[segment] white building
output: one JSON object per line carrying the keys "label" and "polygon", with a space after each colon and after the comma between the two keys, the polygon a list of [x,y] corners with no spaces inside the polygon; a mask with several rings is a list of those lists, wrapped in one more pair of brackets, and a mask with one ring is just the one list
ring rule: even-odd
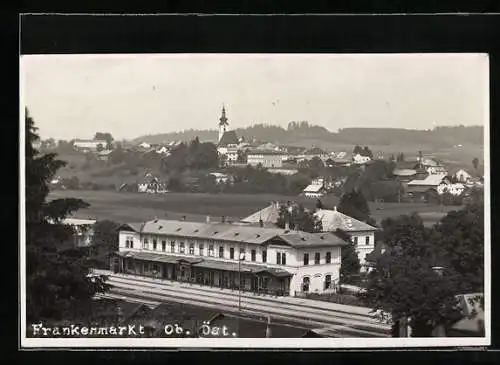
{"label": "white building", "polygon": [[226,183],[231,180],[230,179],[229,175],[222,173],[215,172],[213,173],[209,173],[209,175],[213,176],[215,179],[216,184],[221,184]]}
{"label": "white building", "polygon": [[469,182],[472,178],[472,177],[468,172],[463,169],[461,169],[454,174],[454,175],[458,182],[465,183]]}
{"label": "white building", "polygon": [[363,156],[359,154],[354,154],[352,158],[353,159],[353,163],[358,164],[364,164],[372,160],[371,159],[369,156]]}
{"label": "white building", "polygon": [[265,168],[269,168],[278,169],[283,167],[283,157],[284,153],[279,151],[269,150],[255,150],[247,152],[247,164],[253,166],[261,165]]}
{"label": "white building", "polygon": [[241,289],[252,291],[267,292],[279,295],[295,295],[302,292],[322,292],[334,290],[339,278],[341,259],[341,247],[346,243],[331,233],[309,233],[272,228],[251,227],[225,223],[201,223],[166,220],[155,220],[142,223],[132,223],[121,226],[119,233],[119,249],[112,264],[114,270],[127,273],[229,288],[238,288],[238,278],[241,273]]}
{"label": "white building", "polygon": [[326,195],[326,189],[324,185],[322,178],[321,181],[313,181],[313,183],[309,185],[303,190],[303,194],[307,197],[312,198],[318,198],[322,197]]}
{"label": "white building", "polygon": [[317,218],[321,220],[323,231],[328,232],[336,232],[339,230],[348,236],[353,244],[358,255],[360,262],[362,271],[366,271],[367,267],[365,258],[367,254],[371,253],[375,247],[375,236],[376,228],[346,215],[340,212],[334,206],[334,210],[329,210],[323,209],[317,210],[314,214]]}
{"label": "white building", "polygon": [[103,149],[105,149],[107,145],[107,141],[103,140],[76,140],[73,142],[73,146],[77,149],[84,150],[95,151],[99,148],[99,144]]}

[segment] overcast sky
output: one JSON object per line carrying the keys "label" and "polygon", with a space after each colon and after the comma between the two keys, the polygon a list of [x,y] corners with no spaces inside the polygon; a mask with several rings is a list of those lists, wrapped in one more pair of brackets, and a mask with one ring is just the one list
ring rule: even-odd
{"label": "overcast sky", "polygon": [[268,123],[286,126],[291,121],[306,121],[323,126],[332,131],[348,127],[384,127],[428,129],[436,125],[482,125],[488,116],[488,60],[486,55],[470,54],[384,55],[183,55],[73,55],[23,56],[21,60],[21,99],[34,118],[42,138],[52,137],[56,139],[92,138],[96,131],[109,132],[117,139],[189,129],[216,129],[222,104],[226,105],[230,128],[244,127],[257,123]]}

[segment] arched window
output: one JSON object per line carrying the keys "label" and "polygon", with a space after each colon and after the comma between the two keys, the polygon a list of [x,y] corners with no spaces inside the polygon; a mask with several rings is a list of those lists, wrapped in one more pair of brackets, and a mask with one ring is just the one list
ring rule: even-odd
{"label": "arched window", "polygon": [[325,278],[325,290],[331,288],[331,275],[326,275]]}
{"label": "arched window", "polygon": [[308,277],[304,277],[303,280],[302,287],[302,291],[304,292],[308,292],[309,290],[310,282],[310,278]]}

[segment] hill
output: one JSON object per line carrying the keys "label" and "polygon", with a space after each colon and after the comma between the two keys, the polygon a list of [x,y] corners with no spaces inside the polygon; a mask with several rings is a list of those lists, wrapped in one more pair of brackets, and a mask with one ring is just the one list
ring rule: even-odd
{"label": "hill", "polygon": [[[427,146],[431,149],[450,148],[459,145],[467,145],[482,146],[484,129],[482,126],[469,126],[437,127],[431,130],[416,130],[396,128],[344,128],[335,133],[330,131],[323,127],[310,124],[306,122],[291,122],[286,129],[279,126],[258,124],[245,128],[239,128],[235,130],[238,135],[248,140],[252,139],[286,145],[296,145],[305,147],[337,145],[338,144],[378,146],[387,146],[395,144],[406,144]],[[189,141],[197,137],[202,141],[217,141],[217,130],[195,130],[191,129],[186,131],[143,136],[136,138],[133,142],[162,143],[173,141]]]}

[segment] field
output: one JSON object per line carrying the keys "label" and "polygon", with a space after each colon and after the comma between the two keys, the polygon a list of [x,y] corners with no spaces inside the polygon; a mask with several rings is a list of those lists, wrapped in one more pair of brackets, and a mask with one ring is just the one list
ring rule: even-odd
{"label": "field", "polygon": [[[163,219],[181,219],[184,215],[188,221],[205,221],[207,215],[211,216],[212,221],[220,220],[223,215],[228,220],[237,220],[245,217],[265,207],[273,200],[286,201],[296,201],[309,208],[314,208],[316,200],[303,197],[271,195],[172,193],[161,196],[145,194],[108,191],[57,190],[50,193],[49,199],[53,199],[71,197],[83,199],[90,204],[89,208],[78,211],[76,217],[91,217],[99,220],[108,219],[121,223],[130,222],[139,222],[156,218]],[[428,224],[436,223],[447,211],[459,209],[458,207],[411,203],[370,203],[372,216],[378,222],[387,217],[418,212]],[[331,196],[322,199],[325,209],[332,209],[338,202],[338,198]]]}

